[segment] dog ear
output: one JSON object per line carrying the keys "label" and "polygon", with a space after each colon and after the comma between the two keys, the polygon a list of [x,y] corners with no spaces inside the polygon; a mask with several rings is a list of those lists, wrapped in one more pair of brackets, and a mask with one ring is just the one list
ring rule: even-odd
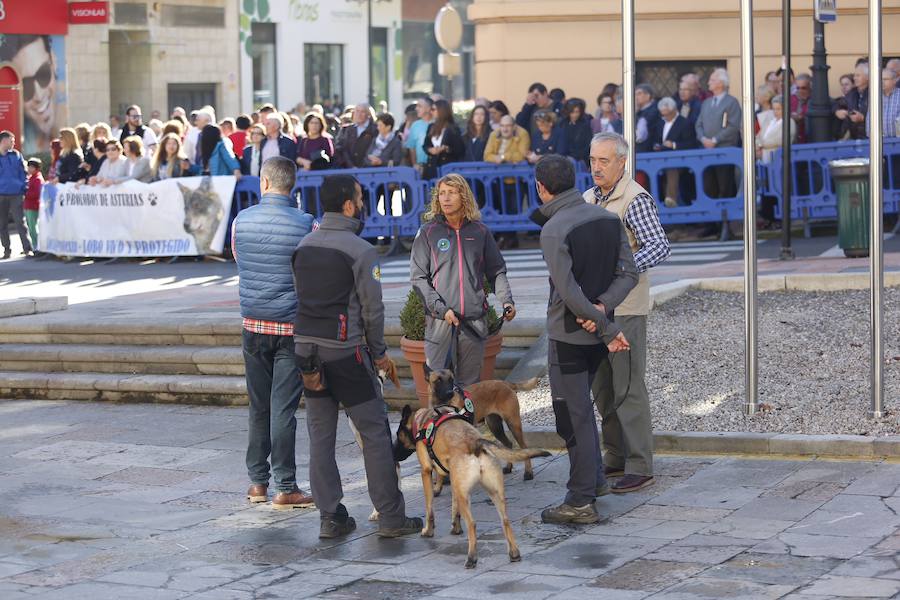
{"label": "dog ear", "polygon": [[429,377],[433,371],[426,362],[423,366],[424,370],[424,373],[427,379]]}
{"label": "dog ear", "polygon": [[408,419],[412,412],[411,406],[408,404],[403,407],[401,414],[401,422],[405,422]]}

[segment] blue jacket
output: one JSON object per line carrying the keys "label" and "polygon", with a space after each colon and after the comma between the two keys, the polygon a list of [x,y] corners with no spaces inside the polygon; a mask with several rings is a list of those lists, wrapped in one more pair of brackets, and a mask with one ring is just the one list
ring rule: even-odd
{"label": "blue jacket", "polygon": [[285,323],[293,323],[296,317],[297,303],[292,270],[292,256],[300,241],[311,231],[314,220],[312,216],[298,209],[294,200],[287,196],[269,193],[263,196],[258,204],[239,212],[233,224],[233,247],[239,274],[239,297],[242,317]]}
{"label": "blue jacket", "polygon": [[232,175],[235,170],[240,170],[241,166],[237,159],[226,147],[224,142],[220,141],[215,148],[209,160],[208,166],[209,174],[213,176],[220,175]]}
{"label": "blue jacket", "polygon": [[26,179],[26,174],[21,154],[12,148],[5,156],[0,156],[0,195],[24,195],[27,186]]}

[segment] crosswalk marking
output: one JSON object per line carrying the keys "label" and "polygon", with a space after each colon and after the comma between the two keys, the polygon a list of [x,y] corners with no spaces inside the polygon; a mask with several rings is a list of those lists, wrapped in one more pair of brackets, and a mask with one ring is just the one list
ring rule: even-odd
{"label": "crosswalk marking", "polygon": [[[672,254],[661,267],[669,263],[699,263],[720,261],[743,251],[743,242],[739,240],[723,242],[681,242],[671,244]],[[540,249],[517,249],[502,251],[507,265],[507,274],[509,278],[547,277],[547,269]],[[409,283],[409,258],[401,258],[389,261],[381,266],[382,284]]]}

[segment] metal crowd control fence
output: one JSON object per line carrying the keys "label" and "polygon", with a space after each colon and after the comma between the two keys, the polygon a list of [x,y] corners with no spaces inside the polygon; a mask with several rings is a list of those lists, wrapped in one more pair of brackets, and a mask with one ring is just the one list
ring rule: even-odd
{"label": "metal crowd control fence", "polygon": [[[743,195],[738,185],[738,195],[728,198],[712,198],[704,180],[714,168],[734,169],[735,182],[739,181],[743,155],[739,148],[643,153],[637,156],[638,171],[656,200],[662,224],[684,224],[742,220],[744,215]],[[353,175],[362,185],[367,212],[363,236],[393,238],[414,236],[421,222],[421,215],[429,205],[435,180],[422,180],[410,166],[322,171],[300,171],[293,191],[303,209],[321,218],[319,190],[325,176],[343,173]],[[539,205],[532,166],[527,164],[455,163],[440,167],[439,176],[456,172],[468,181],[480,206],[485,224],[496,232],[533,231],[538,227],[529,220],[530,213]],[[867,141],[841,142],[793,146],[794,171],[792,217],[798,219],[834,219],[836,215],[836,196],[828,165],[831,160],[868,155]],[[900,213],[900,138],[885,141],[884,210],[888,213]],[[776,215],[781,216],[781,173],[780,150],[769,163],[756,162],[758,194],[777,198]],[[241,210],[259,202],[259,179],[245,176],[236,184],[231,219]],[[666,172],[678,169],[682,192],[688,189],[690,198],[682,206],[670,207],[664,206]],[[594,186],[590,172],[578,169],[575,183],[582,192]]]}
{"label": "metal crowd control fence", "polygon": [[[808,230],[810,220],[831,220],[837,217],[837,197],[828,162],[834,160],[869,156],[869,143],[865,140],[813,144],[794,145],[792,149],[792,168],[793,187],[791,217],[795,219],[803,219]],[[885,213],[897,213],[900,206],[900,138],[884,140],[883,149],[884,160],[883,201]],[[782,150],[777,150],[766,167],[771,185],[766,193],[777,198],[776,216],[781,218],[783,214],[782,203],[783,194],[781,172]]]}
{"label": "metal crowd control fence", "polygon": [[537,230],[538,226],[529,219],[529,215],[539,205],[534,180],[534,168],[526,163],[507,165],[479,162],[447,164],[441,167],[438,173],[439,177],[452,173],[459,174],[467,180],[481,209],[483,222],[493,231],[506,232]]}

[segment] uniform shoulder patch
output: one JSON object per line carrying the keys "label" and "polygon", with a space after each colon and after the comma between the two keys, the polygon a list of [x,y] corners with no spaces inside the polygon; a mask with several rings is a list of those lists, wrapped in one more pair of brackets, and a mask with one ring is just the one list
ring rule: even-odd
{"label": "uniform shoulder patch", "polygon": [[377,281],[381,281],[381,272],[380,265],[375,265],[372,270],[372,275],[373,279]]}

